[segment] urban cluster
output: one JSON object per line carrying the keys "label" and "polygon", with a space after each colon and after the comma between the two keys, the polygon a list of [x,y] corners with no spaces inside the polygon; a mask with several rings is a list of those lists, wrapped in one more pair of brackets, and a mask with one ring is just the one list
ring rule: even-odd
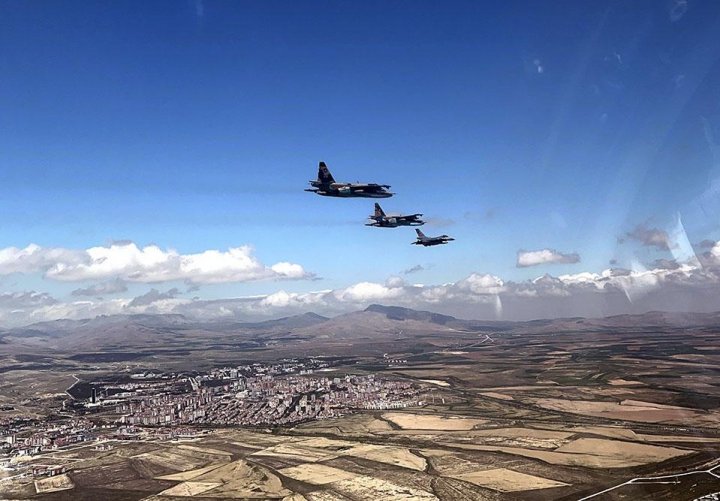
{"label": "urban cluster", "polygon": [[419,388],[409,382],[379,379],[372,375],[362,376],[327,377],[286,375],[278,376],[268,374],[246,377],[232,369],[221,371],[222,379],[189,378],[191,390],[183,394],[164,393],[152,397],[132,400],[115,406],[115,412],[120,415],[119,423],[144,426],[155,425],[177,425],[181,424],[259,426],[292,424],[308,420],[337,417],[359,409],[383,409],[400,408],[419,403]]}

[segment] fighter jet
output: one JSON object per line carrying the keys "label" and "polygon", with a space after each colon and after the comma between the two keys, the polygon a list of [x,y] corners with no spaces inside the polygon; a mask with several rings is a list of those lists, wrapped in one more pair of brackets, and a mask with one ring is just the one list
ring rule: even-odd
{"label": "fighter jet", "polygon": [[394,194],[387,191],[388,185],[381,185],[373,183],[368,184],[354,183],[340,183],[336,182],[324,162],[319,162],[318,177],[316,181],[308,181],[313,188],[307,189],[305,191],[316,193],[321,196],[340,197],[389,198]]}
{"label": "fighter jet", "polygon": [[434,237],[428,237],[422,233],[417,227],[415,230],[417,234],[417,240],[413,243],[414,245],[433,246],[437,245],[446,244],[450,241],[456,240],[446,235]]}
{"label": "fighter jet", "polygon": [[400,226],[419,226],[425,224],[420,218],[423,214],[400,215],[396,216],[387,216],[379,204],[375,203],[374,215],[367,216],[374,221],[365,225],[368,226],[394,228]]}

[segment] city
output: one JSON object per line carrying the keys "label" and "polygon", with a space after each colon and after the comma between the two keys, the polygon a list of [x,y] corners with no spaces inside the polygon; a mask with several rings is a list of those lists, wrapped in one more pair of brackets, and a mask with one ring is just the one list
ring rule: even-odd
{"label": "city", "polygon": [[[78,381],[66,391],[68,396],[54,419],[41,420],[20,417],[6,418],[0,421],[0,464],[8,469],[14,456],[29,456],[82,443],[151,438],[164,439],[195,437],[217,426],[270,427],[295,424],[307,421],[340,417],[359,410],[380,410],[397,409],[423,404],[422,396],[426,388],[411,381],[364,375],[321,376],[333,370],[326,361],[285,359],[275,364],[254,363],[249,365],[217,368],[204,373],[135,373],[117,383],[96,382],[90,383]],[[51,475],[61,471],[53,468],[34,468],[33,475]]]}

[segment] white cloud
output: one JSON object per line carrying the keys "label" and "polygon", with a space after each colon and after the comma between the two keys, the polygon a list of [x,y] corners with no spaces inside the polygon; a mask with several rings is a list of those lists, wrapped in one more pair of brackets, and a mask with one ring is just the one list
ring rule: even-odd
{"label": "white cloud", "polygon": [[179,313],[198,320],[228,319],[235,320],[258,320],[313,311],[320,314],[333,315],[364,308],[373,303],[378,303],[430,310],[466,318],[511,320],[554,317],[597,316],[658,310],[695,311],[714,311],[720,309],[720,242],[716,242],[701,258],[702,266],[697,262],[678,263],[674,266],[646,266],[634,262],[631,269],[610,268],[599,272],[583,272],[558,276],[544,275],[531,280],[507,281],[490,274],[474,273],[455,282],[434,285],[410,284],[398,277],[391,277],[383,283],[364,281],[340,289],[306,292],[279,291],[266,295],[215,300],[193,300],[180,297],[174,288],[164,292],[152,289],[137,298],[62,302],[49,295],[35,292],[0,294],[0,325],[16,325],[57,318],[85,318],[103,314],[126,313]]}
{"label": "white cloud", "polygon": [[[643,224],[641,224],[636,226],[633,230],[625,234],[625,238],[639,242],[644,246],[654,247],[661,250],[669,250],[670,246],[669,236],[666,230],[655,228],[649,228]],[[624,239],[620,239],[621,243]]]}
{"label": "white cloud", "polygon": [[24,248],[11,247],[0,249],[0,274],[4,275],[14,273],[30,273],[38,271],[44,271],[58,263],[64,263],[68,265],[76,265],[84,261],[87,258],[83,251],[59,248],[44,248],[35,244],[31,244]]}
{"label": "white cloud", "polygon": [[474,273],[462,280],[461,280],[455,284],[455,289],[462,291],[468,291],[473,294],[480,295],[495,295],[505,291],[505,288],[503,280],[495,276],[487,274],[478,274]]}
{"label": "white cloud", "polygon": [[72,291],[72,296],[101,296],[107,294],[113,294],[125,292],[128,290],[127,285],[121,279],[115,279],[110,281],[94,284],[85,288],[80,288]]}
{"label": "white cloud", "polygon": [[334,296],[341,302],[358,303],[364,303],[370,301],[381,301],[400,297],[403,293],[402,287],[390,287],[381,284],[368,282],[361,282],[344,289],[339,290],[334,292]]}
{"label": "white cloud", "polygon": [[44,273],[44,277],[55,280],[71,282],[91,280],[103,280],[115,278],[130,282],[153,283],[181,280],[196,284],[239,282],[267,279],[295,279],[312,278],[312,274],[306,272],[301,265],[287,262],[280,262],[270,266],[263,265],[253,254],[250,246],[231,248],[226,251],[208,250],[194,254],[182,254],[172,249],[164,250],[154,244],[140,248],[134,242],[118,242],[109,245],[80,250],[57,248],[45,248],[32,244],[23,249],[13,247],[0,249],[0,275],[15,273]]}
{"label": "white cloud", "polygon": [[580,262],[580,256],[576,253],[567,254],[551,249],[544,249],[532,251],[519,250],[517,256],[517,267],[526,267],[535,266],[543,264],[557,264],[566,263],[571,264]]}

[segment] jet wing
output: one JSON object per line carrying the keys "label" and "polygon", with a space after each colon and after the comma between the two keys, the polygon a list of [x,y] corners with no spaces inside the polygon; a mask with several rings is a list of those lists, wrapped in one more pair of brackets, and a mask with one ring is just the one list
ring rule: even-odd
{"label": "jet wing", "polygon": [[390,187],[389,185],[381,185],[372,183],[370,184],[352,184],[349,186],[352,191],[369,192],[381,192]]}

